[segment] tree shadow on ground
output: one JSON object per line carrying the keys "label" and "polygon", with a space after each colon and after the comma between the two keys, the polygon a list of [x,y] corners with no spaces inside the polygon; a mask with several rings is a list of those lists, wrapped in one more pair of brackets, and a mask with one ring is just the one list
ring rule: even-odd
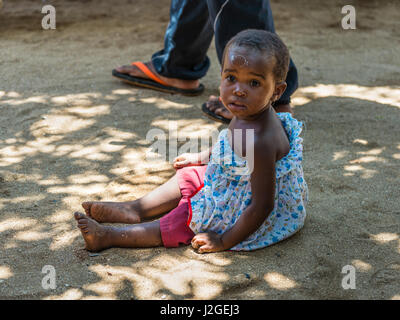
{"label": "tree shadow on ground", "polygon": [[[138,102],[127,92],[111,104],[104,97],[114,93],[75,94],[64,100],[60,96],[47,98],[38,102],[30,102],[30,97],[2,95],[1,152],[0,208],[2,215],[0,226],[2,249],[0,276],[3,280],[1,296],[7,297],[9,291],[16,298],[104,298],[139,299],[146,297],[159,299],[226,298],[272,299],[301,298],[363,298],[362,288],[367,285],[376,287],[374,298],[390,298],[398,294],[399,276],[399,214],[396,202],[400,145],[397,123],[400,116],[399,108],[359,99],[332,97],[317,98],[296,108],[296,116],[305,123],[304,137],[305,153],[304,169],[311,196],[306,224],[302,231],[290,239],[266,249],[250,252],[198,255],[189,247],[174,249],[109,249],[97,255],[91,255],[82,249],[83,243],[72,216],[72,206],[87,198],[115,200],[132,199],[136,187],[151,189],[167,180],[175,172],[166,161],[157,161],[145,168],[143,153],[150,145],[145,133],[150,128],[167,129],[163,118],[180,120],[182,132],[191,132],[219,126],[206,119],[201,120],[200,111],[195,107],[180,106],[172,97],[154,98],[152,93]],[[41,268],[48,263],[57,269],[58,288],[54,292],[46,292],[40,285],[42,277]],[[358,270],[358,291],[341,288],[342,266],[353,264]],[[7,108],[20,108],[18,119],[21,125],[9,127],[6,123]],[[168,116],[154,117],[165,103],[175,103],[177,108],[168,107]],[[112,125],[112,116],[122,110],[127,114],[118,117],[119,125]],[[48,101],[65,101],[55,107]],[[327,119],[326,114],[341,114]],[[131,154],[139,148],[141,155]],[[70,97],[80,102],[71,104]],[[126,103],[136,106],[127,109]],[[294,263],[293,256],[300,260]]]}
{"label": "tree shadow on ground", "polygon": [[[394,57],[393,48],[384,51],[374,63],[383,63],[379,74],[372,80],[365,69],[354,77],[349,69],[338,81],[323,74],[344,71],[332,66],[346,44],[357,48],[361,41],[339,34],[347,41],[320,41],[326,34],[314,35],[315,29],[298,28],[311,36],[300,40],[292,51],[304,60],[299,63],[305,81],[294,99],[296,117],[304,122],[304,169],[311,196],[305,228],[291,238],[268,248],[252,252],[226,252],[199,256],[190,247],[139,249],[110,249],[95,255],[87,253],[72,214],[87,199],[123,201],[137,198],[165,181],[175,173],[167,159],[148,161],[145,155],[152,143],[145,138],[150,128],[168,132],[170,122],[176,121],[181,138],[205,137],[209,131],[225,127],[204,118],[199,107],[213,90],[208,90],[200,97],[191,98],[168,95],[147,90],[135,89],[108,78],[112,65],[134,51],[137,59],[144,59],[161,43],[168,16],[168,1],[158,2],[156,11],[144,1],[136,1],[133,11],[120,9],[129,5],[129,0],[104,12],[85,13],[77,3],[60,2],[62,10],[74,7],[72,11],[59,11],[59,28],[56,33],[33,32],[32,25],[39,29],[41,14],[27,15],[16,10],[14,15],[4,16],[11,4],[8,0],[1,14],[0,26],[3,80],[0,97],[0,297],[15,299],[338,299],[389,299],[400,296],[399,257],[400,249],[398,196],[400,145],[398,124],[400,120],[397,79],[398,71],[389,59]],[[277,16],[289,15],[292,20],[276,19],[287,30],[297,23],[291,4],[273,2]],[[337,27],[337,17],[327,20],[317,7],[307,1],[308,7],[302,9],[303,18],[311,13],[315,25],[320,22]],[[356,268],[356,290],[344,290],[341,285],[343,266],[351,264]],[[57,289],[48,291],[42,287],[44,265],[53,265],[57,273]],[[214,55],[206,86],[217,88],[218,66]],[[85,3],[93,12],[101,4],[101,10],[109,9],[109,1]],[[317,50],[326,45],[339,54],[328,57]],[[26,45],[22,51],[8,53],[20,40]],[[365,66],[369,67],[369,57],[366,49]],[[104,35],[100,41],[94,37],[97,33]],[[49,39],[59,45],[47,46]],[[128,44],[127,35],[132,37],[133,44]],[[39,60],[41,54],[47,54],[46,60]],[[113,47],[113,55],[104,50]],[[296,32],[283,35],[298,37]],[[31,2],[15,1],[24,5]],[[148,16],[154,19],[146,24]]]}

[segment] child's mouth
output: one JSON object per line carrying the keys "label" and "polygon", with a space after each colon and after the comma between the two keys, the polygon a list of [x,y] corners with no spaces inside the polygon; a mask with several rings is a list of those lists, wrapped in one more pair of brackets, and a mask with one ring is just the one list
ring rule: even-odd
{"label": "child's mouth", "polygon": [[237,110],[242,110],[246,109],[246,106],[238,103],[229,103],[228,105],[230,109]]}

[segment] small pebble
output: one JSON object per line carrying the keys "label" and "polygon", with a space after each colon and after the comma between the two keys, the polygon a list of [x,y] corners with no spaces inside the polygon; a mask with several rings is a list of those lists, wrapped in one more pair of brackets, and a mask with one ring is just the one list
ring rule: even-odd
{"label": "small pebble", "polygon": [[90,258],[91,257],[95,257],[101,255],[97,253],[89,253]]}

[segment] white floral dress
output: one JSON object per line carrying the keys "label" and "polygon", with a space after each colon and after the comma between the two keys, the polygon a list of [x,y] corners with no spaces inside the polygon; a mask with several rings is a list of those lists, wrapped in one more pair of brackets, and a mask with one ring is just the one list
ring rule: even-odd
{"label": "white floral dress", "polygon": [[[222,234],[232,227],[251,202],[251,193],[250,176],[246,159],[239,156],[233,152],[228,139],[228,128],[220,132],[217,142],[213,148],[205,174],[204,184],[198,192],[189,199],[189,218],[188,225],[195,234],[203,232],[212,231]],[[254,250],[268,246],[288,238],[303,227],[306,214],[305,206],[308,200],[308,190],[306,182],[303,176],[302,161],[302,140],[299,136],[302,130],[302,123],[295,119],[288,113],[277,113],[288,136],[290,145],[290,151],[286,156],[276,162],[276,184],[274,209],[258,230],[243,241],[229,250]]]}

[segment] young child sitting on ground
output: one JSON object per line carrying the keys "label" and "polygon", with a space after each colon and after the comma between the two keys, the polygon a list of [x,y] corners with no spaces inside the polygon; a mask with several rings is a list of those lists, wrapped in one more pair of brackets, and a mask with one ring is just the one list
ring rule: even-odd
{"label": "young child sitting on ground", "polygon": [[[140,199],[127,202],[86,202],[82,204],[86,214],[76,212],[75,217],[89,251],[98,251],[112,247],[151,247],[155,246],[176,247],[182,244],[190,244],[201,253],[228,250],[252,250],[268,246],[289,237],[302,228],[306,214],[305,207],[308,192],[302,169],[302,140],[299,136],[303,125],[288,113],[276,113],[270,104],[281,96],[286,87],[285,79],[289,62],[289,51],[277,35],[263,30],[245,30],[233,37],[226,46],[223,58],[220,91],[221,102],[235,115],[228,128],[221,131],[216,144],[208,150],[197,154],[183,154],[174,160],[176,174],[168,181]],[[104,226],[102,222],[131,224],[124,227]],[[144,222],[153,219],[164,214],[160,219]],[[239,139],[236,132],[243,132]]]}

